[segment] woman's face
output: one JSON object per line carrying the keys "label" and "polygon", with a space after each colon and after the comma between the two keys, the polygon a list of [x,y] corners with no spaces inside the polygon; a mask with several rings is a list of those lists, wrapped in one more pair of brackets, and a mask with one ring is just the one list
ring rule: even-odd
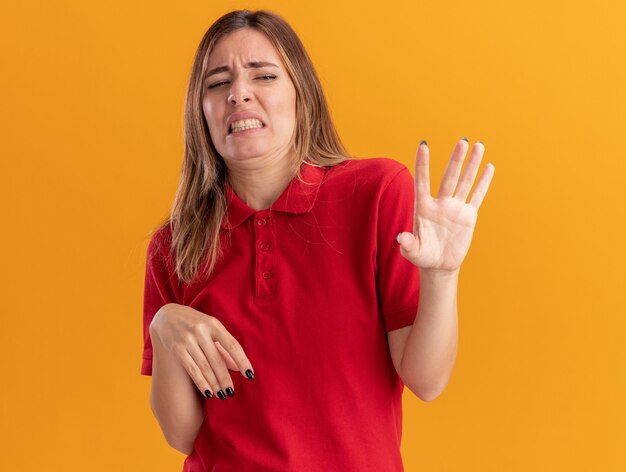
{"label": "woman's face", "polygon": [[295,128],[296,110],[296,91],[278,53],[265,35],[253,29],[244,27],[218,40],[208,59],[207,73],[203,87],[202,106],[214,146],[227,163],[258,158],[276,159],[285,157],[290,150],[291,139]]}

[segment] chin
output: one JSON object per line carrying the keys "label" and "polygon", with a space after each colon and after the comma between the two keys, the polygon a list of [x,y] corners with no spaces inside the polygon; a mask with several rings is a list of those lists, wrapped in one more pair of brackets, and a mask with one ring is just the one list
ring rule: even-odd
{"label": "chin", "polygon": [[247,149],[245,150],[232,151],[222,155],[222,156],[226,155],[225,160],[233,162],[240,162],[249,160],[257,158],[267,154],[268,150],[256,149]]}

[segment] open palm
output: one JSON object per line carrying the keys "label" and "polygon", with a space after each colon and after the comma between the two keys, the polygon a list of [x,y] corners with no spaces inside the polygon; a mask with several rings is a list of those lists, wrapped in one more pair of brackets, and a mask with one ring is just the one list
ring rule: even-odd
{"label": "open palm", "polygon": [[466,201],[480,165],[484,151],[484,145],[478,142],[474,145],[467,164],[461,175],[463,162],[469,146],[468,142],[463,139],[456,144],[443,176],[437,197],[433,198],[430,194],[429,159],[429,148],[424,142],[418,147],[415,165],[415,204],[413,233],[403,232],[398,237],[401,254],[412,263],[420,268],[445,271],[455,271],[459,269],[469,249],[477,218],[478,210],[486,194],[495,170],[494,166],[490,163],[485,167],[468,203]]}

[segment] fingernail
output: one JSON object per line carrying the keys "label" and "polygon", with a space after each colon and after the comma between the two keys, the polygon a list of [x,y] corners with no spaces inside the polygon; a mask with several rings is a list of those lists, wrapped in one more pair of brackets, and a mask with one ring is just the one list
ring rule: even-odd
{"label": "fingernail", "polygon": [[223,391],[221,390],[220,389],[217,393],[218,398],[225,401],[226,397]]}
{"label": "fingernail", "polygon": [[469,142],[468,138],[464,137],[460,139],[467,141],[465,142]]}
{"label": "fingernail", "polygon": [[212,396],[213,396],[209,390],[205,390],[205,392],[204,392],[206,397],[208,398],[212,398]]}
{"label": "fingernail", "polygon": [[226,393],[229,395],[227,396],[233,397],[234,395],[234,391],[232,387],[229,387],[226,389]]}
{"label": "fingernail", "polygon": [[249,369],[245,371],[245,373],[246,377],[251,380],[254,379],[254,374],[251,369]]}
{"label": "fingernail", "polygon": [[475,142],[480,143],[484,145],[485,144],[481,141],[477,141]]}
{"label": "fingernail", "polygon": [[427,145],[427,141],[426,140],[422,140],[420,143],[420,145]]}
{"label": "fingernail", "polygon": [[400,243],[399,239],[401,234],[402,233],[398,233],[396,237],[396,240],[399,245]]}

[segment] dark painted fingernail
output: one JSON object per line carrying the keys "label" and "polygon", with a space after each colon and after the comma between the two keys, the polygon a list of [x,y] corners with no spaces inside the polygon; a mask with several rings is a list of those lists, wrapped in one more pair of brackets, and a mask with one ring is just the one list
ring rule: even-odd
{"label": "dark painted fingernail", "polygon": [[204,393],[207,398],[212,398],[212,396],[213,396],[209,390],[205,390],[205,392]]}
{"label": "dark painted fingernail", "polygon": [[229,395],[227,396],[233,397],[234,395],[234,391],[232,387],[229,387],[226,389],[226,393]]}
{"label": "dark painted fingernail", "polygon": [[218,398],[225,401],[226,397],[223,391],[221,390],[220,389],[217,393]]}
{"label": "dark painted fingernail", "polygon": [[427,145],[427,141],[426,140],[422,140],[420,143],[420,145]]}
{"label": "dark painted fingernail", "polygon": [[468,138],[464,137],[460,139],[467,141],[465,142],[469,142]]}
{"label": "dark painted fingernail", "polygon": [[254,379],[254,374],[251,369],[249,369],[245,371],[245,373],[246,377],[251,380]]}

